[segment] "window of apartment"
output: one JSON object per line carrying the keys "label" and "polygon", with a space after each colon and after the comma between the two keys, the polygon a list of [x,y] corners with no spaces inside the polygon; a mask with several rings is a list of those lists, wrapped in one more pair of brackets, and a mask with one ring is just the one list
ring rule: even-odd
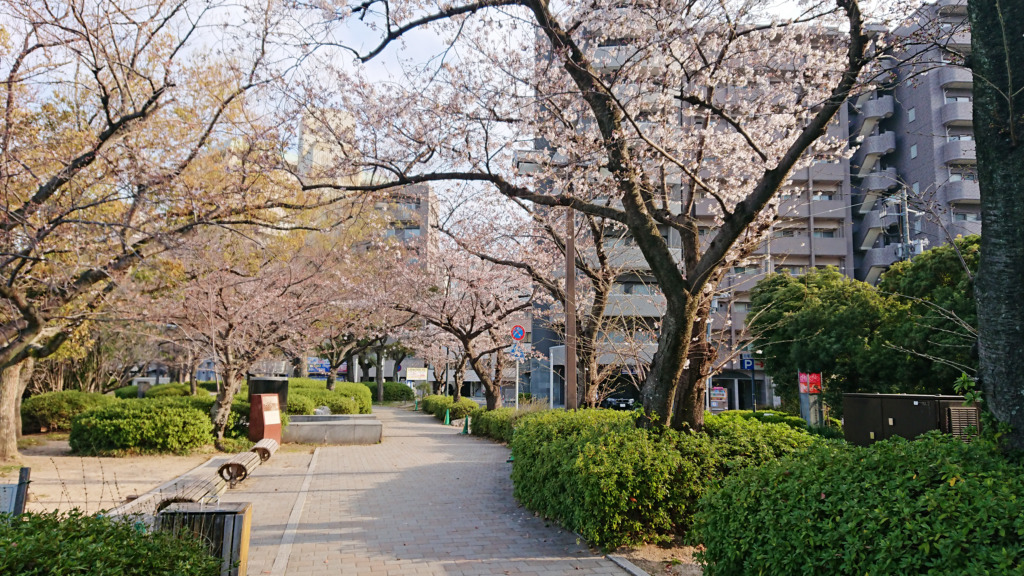
{"label": "window of apartment", "polygon": [[916,119],[916,108],[913,107],[909,109],[908,108],[907,113],[908,123],[910,122],[914,122]]}
{"label": "window of apartment", "polygon": [[617,294],[646,295],[654,295],[659,294],[658,288],[655,284],[651,284],[639,282],[618,282],[612,285],[612,293]]}
{"label": "window of apartment", "polygon": [[759,273],[760,271],[759,267],[752,265],[745,266],[734,266],[732,270],[733,274],[740,275],[751,275]]}
{"label": "window of apartment", "polygon": [[977,171],[975,165],[961,164],[954,164],[949,167],[949,181],[952,182],[962,181],[977,182]]}
{"label": "window of apartment", "polygon": [[416,227],[414,228],[407,228],[403,230],[403,235],[406,239],[410,238],[419,237],[421,236],[421,228]]}
{"label": "window of apartment", "polygon": [[813,237],[818,238],[835,238],[840,237],[839,229],[823,228],[816,228],[813,232]]}
{"label": "window of apartment", "polygon": [[919,182],[914,182],[911,187],[912,191],[915,195],[919,195],[920,193],[920,187]]}
{"label": "window of apartment", "polygon": [[952,126],[947,129],[947,141],[973,141],[973,128],[969,126]]}
{"label": "window of apartment", "polygon": [[790,190],[783,190],[779,193],[779,197],[780,201],[788,201],[793,200],[799,198],[802,192],[798,190],[788,189]]}
{"label": "window of apartment", "polygon": [[981,222],[981,217],[980,213],[953,212],[953,220],[959,222]]}
{"label": "window of apartment", "polygon": [[917,157],[918,155],[918,148],[916,144],[915,144],[910,147],[910,156],[912,159]]}
{"label": "window of apartment", "polygon": [[773,231],[773,237],[777,238],[794,237],[798,235],[798,231],[795,229],[778,229]]}
{"label": "window of apartment", "polygon": [[813,191],[811,201],[830,201],[836,199],[838,195],[837,191],[833,191],[829,190],[821,191],[817,190]]}
{"label": "window of apartment", "polygon": [[944,89],[945,103],[951,103],[964,102],[968,103],[972,102],[972,96],[971,89],[960,88],[956,89]]}
{"label": "window of apartment", "polygon": [[806,266],[794,265],[780,265],[776,267],[776,271],[780,273],[785,272],[793,276],[800,276],[806,273]]}
{"label": "window of apartment", "polygon": [[740,312],[745,313],[749,311],[750,307],[750,302],[743,302],[735,301],[732,306],[734,312]]}

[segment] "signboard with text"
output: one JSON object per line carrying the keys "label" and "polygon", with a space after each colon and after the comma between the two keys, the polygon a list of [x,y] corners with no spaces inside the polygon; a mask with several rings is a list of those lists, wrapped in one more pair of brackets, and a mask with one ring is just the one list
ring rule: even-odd
{"label": "signboard with text", "polygon": [[410,367],[406,369],[406,381],[424,381],[428,380],[428,368],[424,367]]}
{"label": "signboard with text", "polygon": [[799,373],[799,392],[806,394],[820,394],[822,385],[821,374],[819,373]]}

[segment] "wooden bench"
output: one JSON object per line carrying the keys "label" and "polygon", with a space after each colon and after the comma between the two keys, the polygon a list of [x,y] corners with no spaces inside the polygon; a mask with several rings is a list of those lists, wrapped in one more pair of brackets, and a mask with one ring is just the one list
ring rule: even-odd
{"label": "wooden bench", "polygon": [[184,476],[148,492],[129,502],[108,511],[105,515],[114,517],[133,516],[140,516],[145,522],[150,523],[162,509],[172,503],[187,502],[206,502],[217,498],[227,487],[227,482],[216,474],[208,473]]}
{"label": "wooden bench", "polygon": [[252,471],[263,462],[260,453],[253,451],[237,454],[225,463],[221,465],[218,471],[219,476],[229,482],[232,487],[238,482],[245,480]]}
{"label": "wooden bench", "polygon": [[18,484],[0,485],[0,513],[6,513],[14,515],[19,515],[24,513],[28,489],[30,482],[30,468],[26,467],[21,467],[19,473]]}
{"label": "wooden bench", "polygon": [[260,456],[261,462],[267,461],[281,447],[277,441],[268,438],[261,440],[254,445],[251,451],[256,453]]}

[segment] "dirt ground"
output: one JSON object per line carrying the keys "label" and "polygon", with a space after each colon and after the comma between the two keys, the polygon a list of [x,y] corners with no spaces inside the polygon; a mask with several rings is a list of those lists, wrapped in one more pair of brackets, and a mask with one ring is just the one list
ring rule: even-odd
{"label": "dirt ground", "polygon": [[699,576],[703,573],[700,567],[694,563],[693,555],[694,549],[686,546],[666,547],[649,545],[634,549],[621,549],[614,551],[615,555],[623,557],[652,576]]}
{"label": "dirt ground", "polygon": [[[22,465],[32,468],[27,510],[37,512],[78,508],[87,513],[92,513],[122,504],[132,496],[140,495],[191,470],[213,457],[213,453],[184,456],[160,455],[111,458],[83,457],[72,455],[66,439],[54,439],[45,435],[28,436],[20,450]],[[0,472],[0,484],[17,482],[18,467],[4,467]]]}

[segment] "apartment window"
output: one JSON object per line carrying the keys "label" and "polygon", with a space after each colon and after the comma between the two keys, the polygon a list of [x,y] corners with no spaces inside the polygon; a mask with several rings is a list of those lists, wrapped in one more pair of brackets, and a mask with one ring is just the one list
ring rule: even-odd
{"label": "apartment window", "polygon": [[973,141],[973,128],[968,126],[955,126],[947,129],[947,141]]}
{"label": "apartment window", "polygon": [[915,144],[910,147],[910,156],[912,159],[917,157],[918,155],[918,148],[916,144]]}
{"label": "apartment window", "polygon": [[914,122],[916,119],[916,108],[911,107],[907,112],[908,122]]}
{"label": "apartment window", "polygon": [[734,266],[732,270],[733,274],[742,275],[751,275],[756,274],[761,270],[756,266]]}
{"label": "apartment window", "polygon": [[835,238],[839,237],[838,229],[815,229],[813,232],[813,237],[818,238]]}
{"label": "apartment window", "polygon": [[915,195],[919,195],[920,193],[920,189],[919,182],[914,182],[911,187],[912,191]]}
{"label": "apartment window", "polygon": [[812,201],[829,201],[834,200],[838,193],[831,191],[814,191],[812,195]]}
{"label": "apartment window", "polygon": [[952,182],[962,181],[975,182],[977,181],[977,172],[975,166],[963,164],[954,164],[949,167],[949,181]]}
{"label": "apartment window", "polygon": [[959,222],[981,222],[981,217],[980,213],[971,213],[955,212],[953,215],[953,220]]}
{"label": "apartment window", "polygon": [[421,236],[421,228],[407,228],[403,230],[403,235],[406,239]]}
{"label": "apartment window", "polygon": [[745,313],[749,311],[750,307],[750,302],[742,302],[736,301],[738,302],[733,302],[733,312],[740,312]]}
{"label": "apartment window", "polygon": [[784,272],[788,273],[792,276],[800,276],[806,273],[806,267],[802,266],[794,265],[780,265],[782,266],[777,266],[776,270],[779,272]]}
{"label": "apartment window", "polygon": [[959,88],[957,89],[948,89],[944,91],[945,100],[946,104],[959,102],[968,103],[972,102],[972,96],[971,89],[965,88]]}
{"label": "apartment window", "polygon": [[801,191],[791,190],[784,190],[779,193],[779,197],[780,201],[788,201],[793,200],[797,198],[801,195]]}
{"label": "apartment window", "polygon": [[793,229],[780,229],[773,232],[773,237],[777,238],[792,237],[797,236],[797,231]]}

